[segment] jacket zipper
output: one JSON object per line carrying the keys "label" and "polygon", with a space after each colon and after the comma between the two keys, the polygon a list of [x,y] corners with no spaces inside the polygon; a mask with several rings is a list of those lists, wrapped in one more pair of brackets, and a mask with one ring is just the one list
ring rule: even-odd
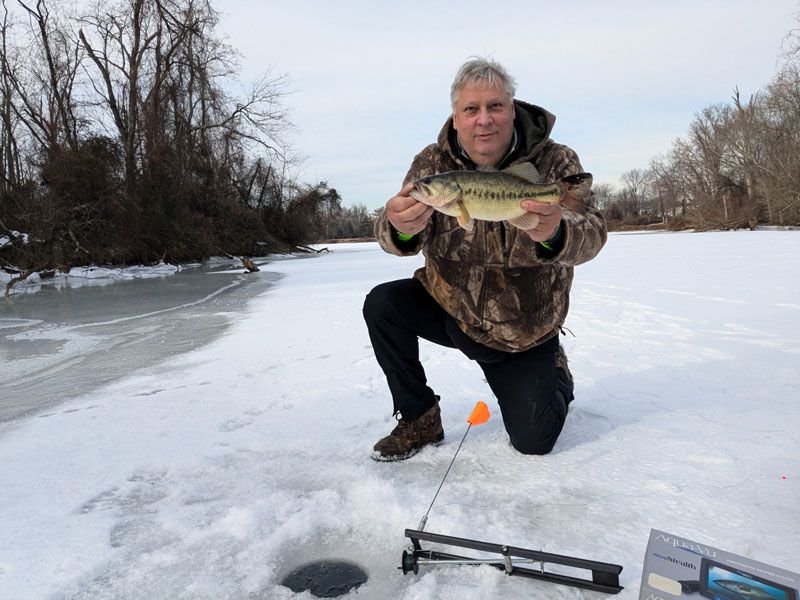
{"label": "jacket zipper", "polygon": [[[486,228],[484,244],[487,259],[490,246],[490,238],[492,237],[493,229],[497,231],[503,257],[503,271],[509,270],[509,249],[507,245],[506,233],[506,229],[502,221],[498,223]],[[486,316],[486,310],[487,280],[490,267],[486,263],[483,267],[484,272],[482,278],[481,292],[478,304],[478,310],[485,320]]]}

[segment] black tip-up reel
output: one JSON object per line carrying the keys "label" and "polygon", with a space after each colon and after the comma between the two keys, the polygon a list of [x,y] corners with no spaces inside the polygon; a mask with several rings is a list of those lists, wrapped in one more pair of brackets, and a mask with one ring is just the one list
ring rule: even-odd
{"label": "black tip-up reel", "polygon": [[[613,594],[619,593],[623,588],[619,583],[619,575],[623,566],[521,548],[425,532],[424,528],[431,509],[471,427],[485,423],[491,417],[485,402],[478,402],[468,420],[469,425],[461,441],[429,507],[416,530],[406,529],[405,534],[411,541],[411,547],[403,552],[400,569],[405,574],[411,573],[418,574],[420,566],[437,565],[487,565],[503,570],[506,574],[542,580],[554,583]],[[478,558],[461,556],[422,548],[420,541],[425,541],[500,555],[495,558]],[[545,570],[545,564],[561,565],[573,569],[583,569],[591,572],[591,580]],[[519,564],[532,565],[538,564],[539,568],[520,567]]]}
{"label": "black tip-up reel", "polygon": [[[509,575],[537,579],[553,583],[613,594],[619,593],[623,588],[619,583],[619,575],[623,566],[538,551],[414,530],[406,529],[405,534],[411,541],[412,547],[403,552],[400,569],[406,574],[411,573],[418,574],[420,566],[437,565],[488,565],[504,571]],[[470,549],[500,555],[496,558],[476,558],[423,549],[420,542],[426,541],[444,545]],[[544,569],[547,564],[560,565],[577,569],[585,569],[591,573],[591,579],[551,572]],[[519,564],[538,565],[538,568],[522,567]]]}

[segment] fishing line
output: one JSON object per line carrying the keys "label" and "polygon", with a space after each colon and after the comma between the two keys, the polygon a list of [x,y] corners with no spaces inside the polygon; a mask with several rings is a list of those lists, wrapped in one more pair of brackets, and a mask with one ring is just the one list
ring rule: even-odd
{"label": "fishing line", "polygon": [[418,527],[418,531],[423,531],[430,512],[462,446],[472,426],[484,423],[489,420],[490,414],[487,406],[483,401],[479,401],[476,405],[467,421],[468,426],[462,439],[447,469],[429,506]]}
{"label": "fishing line", "polygon": [[423,530],[428,518],[428,516],[449,473],[462,446],[471,428],[471,423],[467,429],[446,471],[430,504],[418,527],[419,532]]}

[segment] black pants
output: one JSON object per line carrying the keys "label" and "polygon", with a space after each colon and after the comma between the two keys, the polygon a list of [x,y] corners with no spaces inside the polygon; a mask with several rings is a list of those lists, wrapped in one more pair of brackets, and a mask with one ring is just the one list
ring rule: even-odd
{"label": "black pants", "polygon": [[435,398],[419,359],[419,337],[443,346],[457,349],[479,364],[498,402],[506,430],[514,447],[524,454],[546,454],[552,450],[566,418],[568,400],[572,398],[572,387],[564,373],[555,367],[555,354],[558,348],[557,337],[527,351],[515,353],[499,351],[475,342],[460,330],[455,320],[446,313],[416,279],[404,279],[377,285],[366,297],[363,312],[376,358],[385,374],[394,402],[394,412],[409,420],[417,418],[433,406]]}

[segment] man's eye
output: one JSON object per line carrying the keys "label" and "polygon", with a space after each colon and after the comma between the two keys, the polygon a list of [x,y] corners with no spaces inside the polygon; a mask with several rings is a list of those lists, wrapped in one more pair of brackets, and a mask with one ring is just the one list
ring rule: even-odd
{"label": "man's eye", "polygon": [[474,114],[477,112],[477,108],[475,107],[469,107],[465,108],[465,113],[470,114]]}

